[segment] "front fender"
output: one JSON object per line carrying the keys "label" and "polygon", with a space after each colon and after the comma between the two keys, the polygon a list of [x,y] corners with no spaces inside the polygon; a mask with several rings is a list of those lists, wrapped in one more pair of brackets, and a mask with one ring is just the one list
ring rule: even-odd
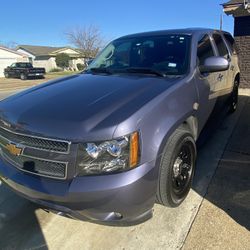
{"label": "front fender", "polygon": [[154,160],[161,155],[163,149],[165,144],[169,137],[178,127],[185,122],[190,126],[191,130],[194,134],[194,138],[196,139],[197,133],[198,121],[196,117],[196,110],[194,110],[194,103],[198,101],[197,90],[193,80],[174,85],[170,92],[164,93],[156,98],[154,105],[151,103],[147,104],[144,108],[148,111],[141,118],[137,125],[137,130],[140,131],[141,139],[141,163],[149,162]]}

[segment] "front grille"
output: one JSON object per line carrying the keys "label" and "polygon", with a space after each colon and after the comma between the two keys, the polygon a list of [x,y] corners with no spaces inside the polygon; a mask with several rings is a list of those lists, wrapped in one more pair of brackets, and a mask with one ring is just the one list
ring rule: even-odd
{"label": "front grille", "polygon": [[37,137],[33,137],[21,134],[11,132],[0,127],[0,135],[9,140],[17,143],[21,143],[22,145],[39,149],[56,152],[63,153],[67,153],[69,150],[70,145],[69,142],[61,141],[59,140],[45,139]]}
{"label": "front grille", "polygon": [[[69,149],[70,143],[68,142],[52,140],[53,139],[46,139],[35,137],[31,137],[27,135],[20,134],[14,133],[8,130],[4,129],[0,127],[0,152],[3,158],[20,170],[36,175],[59,179],[66,179],[67,177],[68,156],[65,153],[69,154]],[[11,144],[22,149],[20,155],[14,155],[8,147]],[[54,159],[58,159],[63,155],[63,161],[59,161]],[[36,157],[42,155],[45,157]],[[42,150],[40,154],[39,154],[39,150]],[[44,150],[47,151],[49,152],[44,152]]]}
{"label": "front grille", "polygon": [[7,150],[3,149],[3,155],[5,159],[14,165],[19,169],[23,171],[42,176],[56,178],[65,179],[66,175],[67,168],[67,164],[62,162],[55,162],[42,159],[34,158],[28,157],[30,156],[25,156],[21,155],[17,157],[15,157],[9,153],[8,152]]}

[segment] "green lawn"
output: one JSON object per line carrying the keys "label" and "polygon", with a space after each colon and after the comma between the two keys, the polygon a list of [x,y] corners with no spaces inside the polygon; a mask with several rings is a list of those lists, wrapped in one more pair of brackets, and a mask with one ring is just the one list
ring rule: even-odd
{"label": "green lawn", "polygon": [[62,76],[73,75],[81,72],[79,71],[63,71],[59,72],[50,72],[45,74],[48,76],[52,76],[53,77],[58,76]]}

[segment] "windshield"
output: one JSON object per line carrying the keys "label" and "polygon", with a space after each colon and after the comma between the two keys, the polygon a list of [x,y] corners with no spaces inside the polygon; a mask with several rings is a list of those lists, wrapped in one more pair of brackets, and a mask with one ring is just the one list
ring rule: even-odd
{"label": "windshield", "polygon": [[184,74],[188,71],[190,52],[190,44],[191,36],[187,35],[170,35],[143,37],[135,37],[115,40],[108,45],[87,68],[86,72],[90,72],[113,73],[131,72],[134,73],[138,72],[143,73],[154,73],[168,75],[180,75]]}

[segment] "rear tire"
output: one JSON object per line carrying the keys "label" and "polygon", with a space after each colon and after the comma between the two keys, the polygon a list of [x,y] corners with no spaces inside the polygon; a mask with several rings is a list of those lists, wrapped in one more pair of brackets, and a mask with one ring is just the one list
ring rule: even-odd
{"label": "rear tire", "polygon": [[235,112],[237,108],[238,102],[238,95],[239,81],[237,80],[235,80],[233,90],[229,99],[229,114],[231,114]]}
{"label": "rear tire", "polygon": [[27,76],[23,73],[21,73],[20,78],[22,80],[27,80]]}
{"label": "rear tire", "polygon": [[164,149],[162,156],[160,165],[158,185],[157,194],[156,198],[159,203],[165,206],[172,207],[176,207],[180,205],[184,200],[188,194],[190,190],[194,174],[195,163],[196,159],[196,146],[193,137],[189,131],[183,130],[176,130],[173,134],[169,139]]}

